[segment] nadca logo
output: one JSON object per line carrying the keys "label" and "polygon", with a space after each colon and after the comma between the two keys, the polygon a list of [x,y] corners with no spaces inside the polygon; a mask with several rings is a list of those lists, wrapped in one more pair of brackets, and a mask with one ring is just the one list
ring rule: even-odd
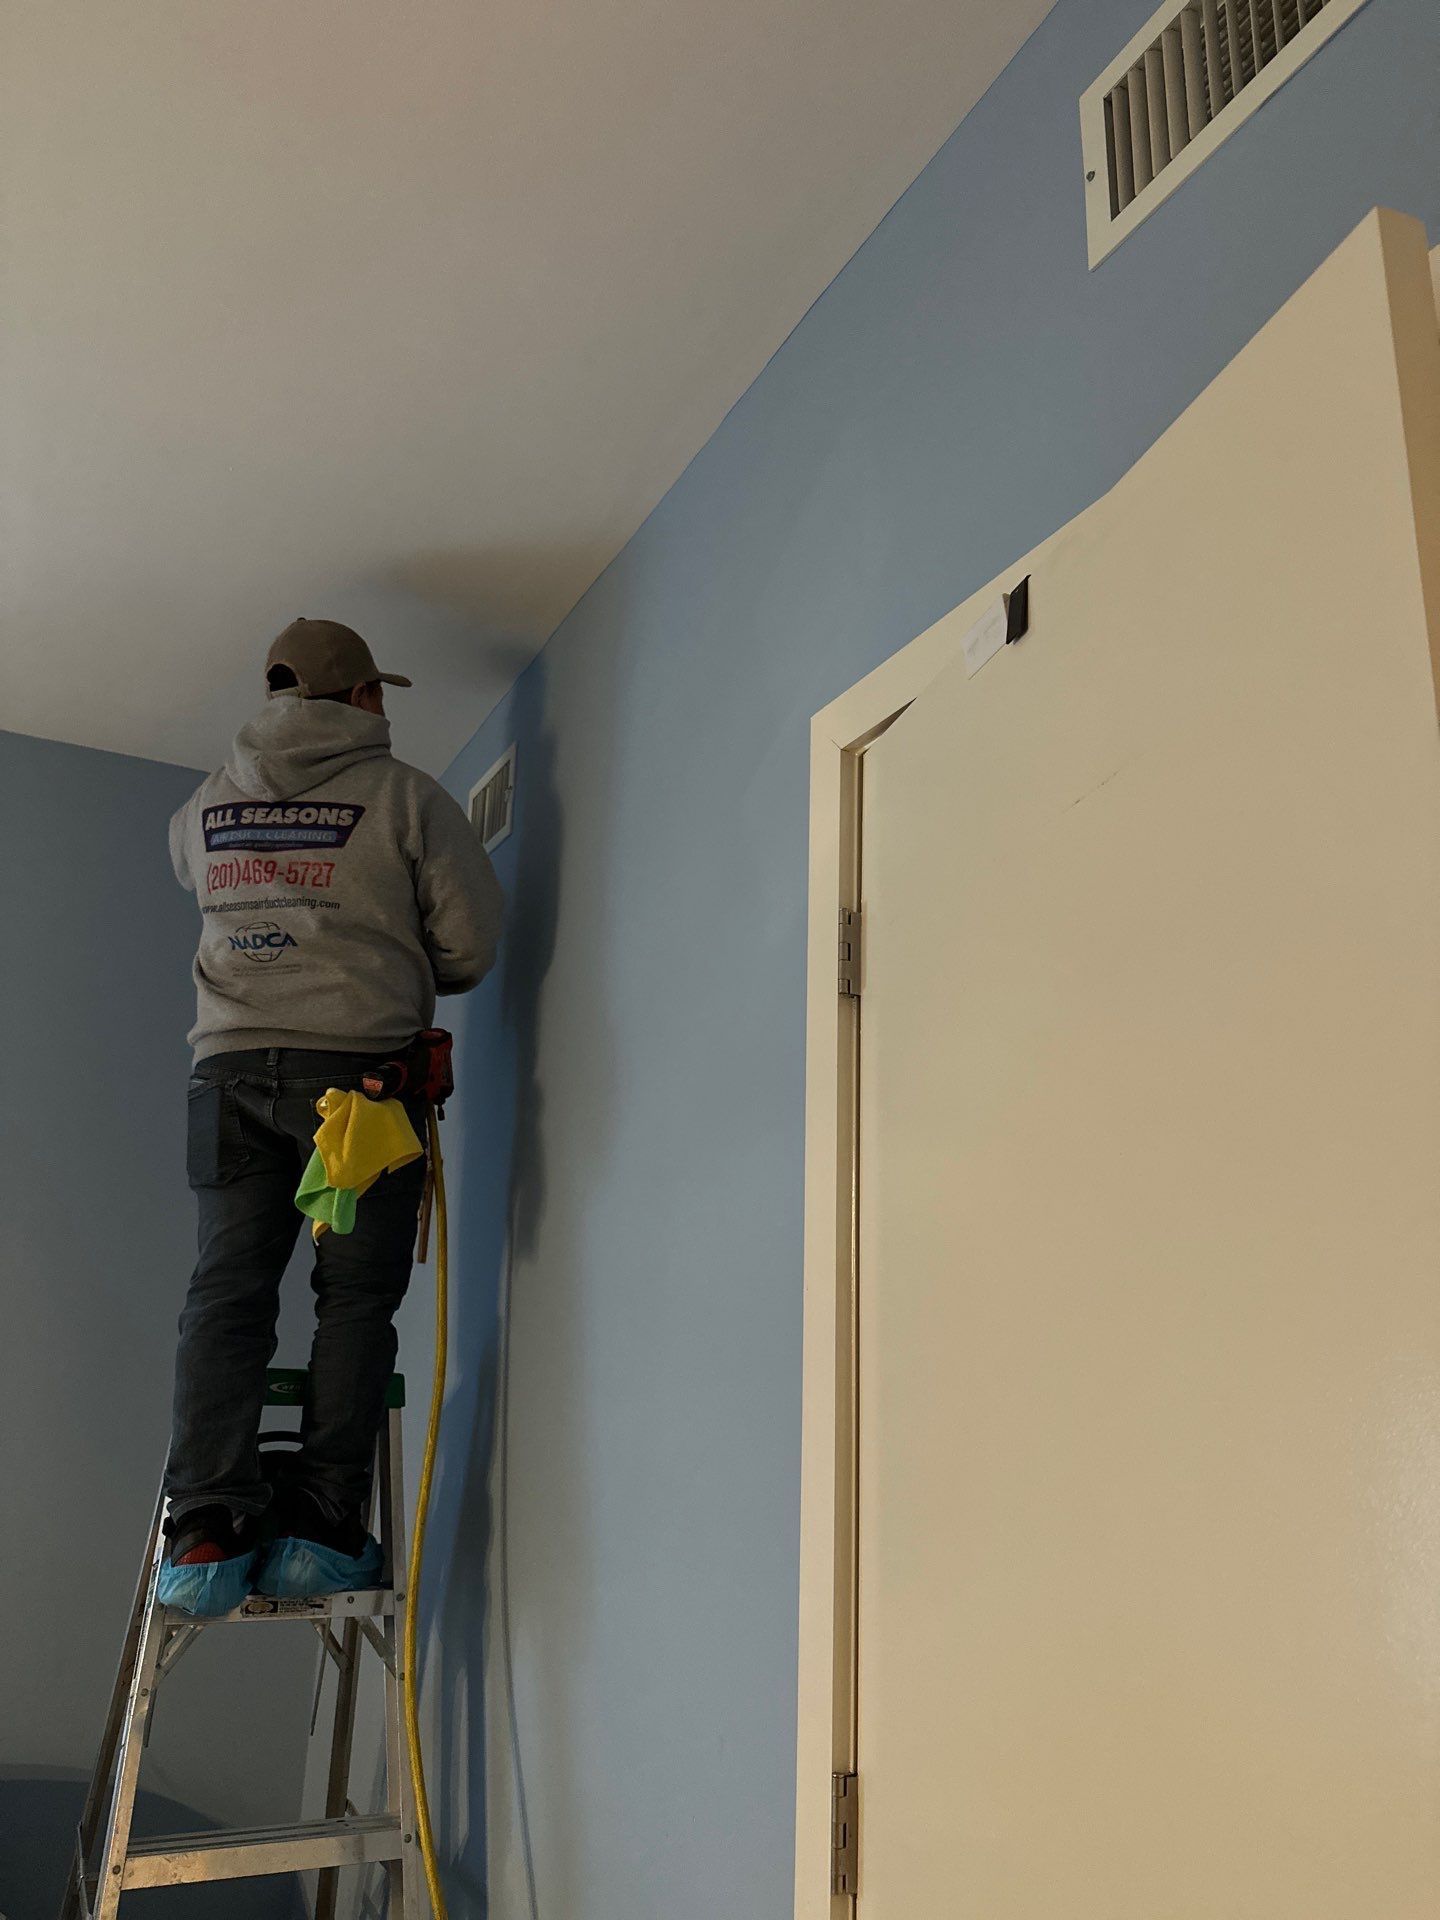
{"label": "nadca logo", "polygon": [[268,921],[250,924],[235,934],[228,936],[230,949],[245,955],[250,960],[262,963],[273,962],[284,949],[298,947],[298,941],[276,923]]}

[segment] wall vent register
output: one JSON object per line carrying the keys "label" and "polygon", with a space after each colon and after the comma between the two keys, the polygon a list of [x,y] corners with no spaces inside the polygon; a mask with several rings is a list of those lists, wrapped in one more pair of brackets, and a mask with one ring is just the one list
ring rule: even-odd
{"label": "wall vent register", "polygon": [[512,744],[505,754],[493,765],[471,791],[469,805],[470,818],[486,852],[490,852],[509,836],[513,823],[516,747]]}
{"label": "wall vent register", "polygon": [[1096,265],[1365,4],[1367,0],[1192,0],[1180,6],[1172,2],[1160,10],[1088,90],[1080,103],[1091,267]]}

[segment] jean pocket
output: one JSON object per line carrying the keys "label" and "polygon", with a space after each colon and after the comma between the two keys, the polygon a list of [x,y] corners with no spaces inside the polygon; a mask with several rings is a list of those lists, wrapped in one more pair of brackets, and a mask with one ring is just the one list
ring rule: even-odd
{"label": "jean pocket", "polygon": [[192,1080],[187,1099],[187,1176],[192,1189],[227,1184],[245,1170],[249,1159],[249,1149],[234,1089],[219,1082]]}

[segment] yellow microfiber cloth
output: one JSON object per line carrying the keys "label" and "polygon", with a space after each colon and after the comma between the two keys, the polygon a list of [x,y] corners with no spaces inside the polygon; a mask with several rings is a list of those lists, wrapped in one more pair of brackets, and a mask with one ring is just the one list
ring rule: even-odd
{"label": "yellow microfiber cloth", "polygon": [[330,1088],[315,1104],[322,1121],[314,1137],[315,1149],[295,1196],[298,1208],[312,1218],[312,1235],[317,1241],[328,1226],[343,1234],[353,1230],[356,1200],[385,1172],[393,1171],[421,1157],[423,1149],[400,1100],[375,1101],[357,1091]]}

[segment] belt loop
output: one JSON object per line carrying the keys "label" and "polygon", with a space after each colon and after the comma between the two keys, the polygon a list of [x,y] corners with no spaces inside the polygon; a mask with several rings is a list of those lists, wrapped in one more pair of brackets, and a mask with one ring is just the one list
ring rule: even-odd
{"label": "belt loop", "polygon": [[267,1053],[267,1067],[272,1077],[277,1075],[280,1063],[280,1049],[272,1046]]}

